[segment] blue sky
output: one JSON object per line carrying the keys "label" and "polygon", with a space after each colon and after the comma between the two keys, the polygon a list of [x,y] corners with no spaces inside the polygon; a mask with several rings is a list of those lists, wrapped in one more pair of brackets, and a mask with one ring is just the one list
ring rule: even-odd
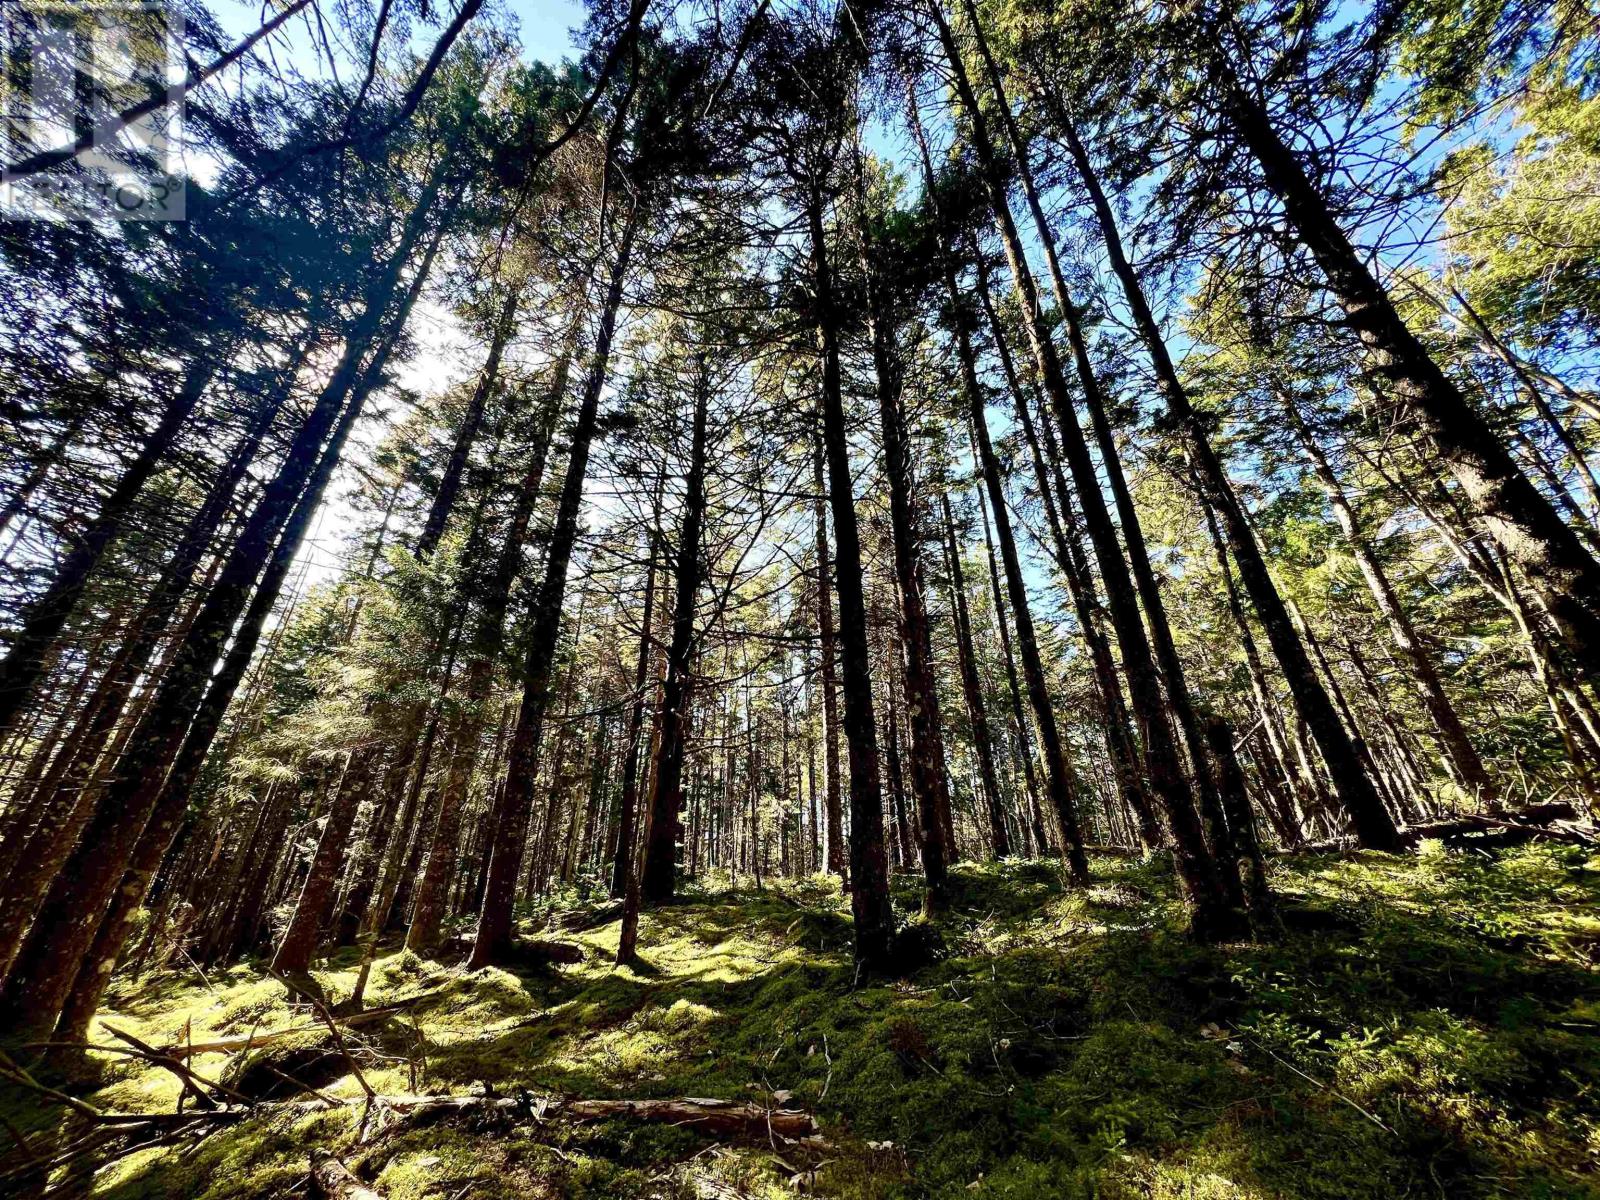
{"label": "blue sky", "polygon": [[505,7],[517,20],[525,53],[528,57],[548,61],[558,60],[572,52],[571,30],[582,24],[585,9],[574,0],[504,0]]}
{"label": "blue sky", "polygon": [[[570,54],[573,48],[572,30],[582,24],[585,15],[583,5],[576,0],[490,0],[494,5],[515,19],[526,57],[554,61]],[[263,6],[260,0],[212,0],[211,10],[227,33],[243,38],[263,23]],[[280,63],[286,60],[305,70],[314,63],[309,51],[314,43],[310,27],[305,19],[298,18],[274,41]],[[418,26],[413,44],[419,52],[425,51],[441,25],[456,8],[456,0],[434,5],[443,15],[432,28]]]}

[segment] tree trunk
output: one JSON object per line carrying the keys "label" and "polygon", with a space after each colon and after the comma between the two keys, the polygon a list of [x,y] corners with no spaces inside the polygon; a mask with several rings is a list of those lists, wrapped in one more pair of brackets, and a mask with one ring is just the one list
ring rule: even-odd
{"label": "tree trunk", "polygon": [[[1227,841],[1227,827],[1206,760],[1205,743],[1173,637],[1158,581],[1149,558],[1139,516],[1123,470],[1103,390],[1090,360],[1080,312],[1067,287],[1057,254],[1055,236],[1040,199],[1031,169],[1029,143],[1014,118],[1001,73],[993,58],[973,0],[962,0],[1015,162],[1035,231],[1044,252],[1056,304],[1065,324],[1092,429],[1122,529],[1122,537],[1157,667],[1164,681],[1168,703],[1189,753],[1200,810],[1223,886],[1232,905],[1244,902]],[[1134,796],[1129,797],[1142,822],[1145,814]],[[986,297],[989,283],[983,278],[980,287]],[[1019,395],[1019,409],[1026,408]]]}
{"label": "tree trunk", "polygon": [[[1090,877],[1072,784],[1038,645],[1019,555],[1008,514],[998,460],[992,446],[984,414],[983,395],[973,367],[972,351],[964,330],[958,330],[958,353],[962,360],[969,402],[969,416],[989,501],[1016,628],[1016,644],[1042,750],[1045,769],[1045,789],[1053,806],[1064,842],[1070,871],[1075,882],[1086,885]],[[947,277],[952,299],[956,299],[953,277]]]}
{"label": "tree trunk", "polygon": [[836,550],[836,577],[844,707],[843,726],[848,749],[850,790],[850,874],[852,910],[855,921],[855,956],[859,969],[870,972],[887,967],[894,933],[894,919],[889,896],[876,727],[873,708],[863,564],[853,496],[839,348],[840,317],[825,240],[824,201],[819,180],[811,180],[807,206],[811,278],[821,372],[822,425]]}
{"label": "tree trunk", "polygon": [[[992,302],[986,266],[980,263],[979,295],[1033,463],[1036,481],[1056,546],[1055,561],[1066,579],[1083,639],[1089,650],[1104,711],[1104,725],[1118,790],[1135,816],[1139,840],[1149,851],[1159,849],[1163,838],[1141,776],[1142,768],[1130,729],[1126,705],[1109,641],[1101,627],[1101,604],[1081,544],[1081,539],[1059,462],[1058,445],[1047,413],[1040,405],[1045,434],[1043,448],[1006,339]],[[1057,480],[1054,492],[1045,468],[1044,447]]]}
{"label": "tree trunk", "polygon": [[1028,814],[1038,853],[1042,856],[1050,852],[1051,842],[1041,806],[1030,727],[1016,665],[1005,593],[1001,583],[984,490],[981,483],[977,490],[979,514],[983,532],[990,597],[1007,677],[1007,685],[1028,802]]}
{"label": "tree trunk", "polygon": [[430,272],[448,221],[440,222],[408,288],[389,321],[386,334],[352,387],[344,410],[284,527],[219,670],[211,681],[130,856],[126,872],[101,921],[86,961],[75,975],[56,1029],[59,1040],[83,1040],[138,908],[189,807],[190,796],[229,705],[252,660],[264,626],[273,611],[352,430],[368,398],[381,381],[390,354]]}
{"label": "tree trunk", "polygon": [[48,662],[50,651],[75,610],[97,566],[128,520],[143,489],[160,465],[167,459],[227,350],[221,347],[201,347],[187,369],[182,384],[168,398],[159,421],[86,528],[74,538],[75,544],[56,570],[50,585],[32,602],[21,617],[4,659],[0,661],[0,730],[8,729],[27,703]]}
{"label": "tree trunk", "polygon": [[1356,515],[1327,457],[1306,426],[1296,400],[1286,389],[1278,397],[1309,458],[1338,524],[1368,586],[1377,609],[1389,627],[1394,644],[1406,664],[1434,728],[1445,767],[1466,794],[1491,807],[1498,803],[1498,792],[1452,704],[1432,660],[1367,539],[1362,534]]}
{"label": "tree trunk", "polygon": [[439,484],[415,548],[416,558],[425,560],[431,557],[446,527],[464,476],[467,460],[480,433],[488,402],[497,384],[504,350],[516,326],[517,310],[522,291],[520,283],[509,288],[493,329],[487,359],[469,401]]}
{"label": "tree trunk", "polygon": [[476,968],[489,964],[510,947],[513,931],[513,908],[531,817],[536,767],[561,626],[568,567],[578,532],[578,520],[591,444],[597,430],[599,401],[607,377],[617,315],[642,213],[636,204],[629,212],[615,256],[591,364],[572,435],[567,471],[547,554],[545,574],[533,603],[525,662],[522,703],[511,744],[506,782],[493,814],[486,888],[469,967]]}
{"label": "tree trunk", "polygon": [[[943,273],[947,298],[953,313],[957,348],[968,404],[968,418],[977,458],[991,508],[1016,626],[1016,641],[1043,754],[1046,788],[1063,837],[1070,870],[1076,883],[1088,883],[1089,873],[1072,785],[1044,671],[999,469],[987,427],[984,393],[977,376],[975,355],[962,315],[961,298],[953,267],[946,255]],[[924,169],[932,186],[932,167],[923,146]]]}
{"label": "tree trunk", "polygon": [[610,893],[614,898],[626,896],[631,872],[639,811],[638,780],[650,658],[652,654],[652,637],[658,557],[661,551],[660,530],[662,493],[665,477],[664,472],[658,479],[654,497],[652,523],[647,539],[647,563],[640,633],[634,675],[634,692],[629,714],[628,729],[624,752],[623,773],[616,844],[612,864]]}
{"label": "tree trunk", "polygon": [[963,688],[989,824],[991,849],[997,859],[1011,853],[996,769],[982,681],[976,660],[966,599],[964,575],[948,495],[941,495],[947,550],[952,605],[954,612]]}
{"label": "tree trunk", "polygon": [[[251,661],[263,628],[277,601],[346,440],[377,373],[369,371],[360,382],[283,531],[223,661],[210,684],[128,858],[125,871],[94,931],[92,946],[71,979],[56,1028],[58,1040],[83,1040],[149,885],[173,841],[188,810],[190,796],[221,722]],[[92,825],[78,853],[92,852],[95,846]]]}
{"label": "tree trunk", "polygon": [[1243,877],[1245,896],[1253,912],[1260,913],[1270,910],[1271,902],[1264,862],[1249,802],[1244,776],[1235,752],[1233,727],[1221,717],[1212,714],[1206,721],[1205,730],[1217,778],[1216,785],[1230,825],[1231,842],[1244,861]]}
{"label": "tree trunk", "polygon": [[376,741],[351,750],[347,765],[326,816],[326,820],[290,922],[276,950],[270,968],[274,974],[301,975],[308,971],[332,897],[339,868],[343,863],[358,807],[369,796],[383,744]]}
{"label": "tree trunk", "polygon": [[[933,668],[929,621],[923,584],[913,499],[912,451],[902,408],[903,365],[893,343],[893,317],[883,281],[872,271],[873,256],[863,215],[859,222],[861,262],[868,293],[868,326],[872,350],[897,591],[901,666],[910,738],[911,779],[919,814],[922,868],[925,878],[924,915],[933,915],[945,904],[947,865],[944,832],[950,800],[945,780],[945,759],[939,703]],[[857,203],[862,204],[864,189],[857,170]]]}
{"label": "tree trunk", "polygon": [[884,763],[888,793],[888,834],[892,851],[891,862],[904,869],[915,861],[920,863],[923,834],[921,826],[924,814],[918,814],[918,831],[913,835],[906,801],[901,749],[899,714],[896,691],[891,682],[884,690],[886,715],[883,744]]}
{"label": "tree trunk", "polygon": [[671,637],[661,701],[656,713],[655,756],[646,818],[640,883],[642,900],[657,904],[670,899],[675,891],[683,795],[682,778],[689,731],[692,682],[690,672],[695,636],[696,604],[701,582],[702,533],[706,504],[707,413],[711,384],[704,350],[696,354],[690,458],[685,479],[684,507],[678,534],[674,579],[675,594]]}
{"label": "tree trunk", "polygon": [[[1238,634],[1253,692],[1270,747],[1284,769],[1285,780],[1293,792],[1298,793],[1303,811],[1309,815],[1320,798],[1320,783],[1308,762],[1300,756],[1298,771],[1291,771],[1289,750],[1267,682],[1260,654],[1237,590],[1228,558],[1228,549],[1210,505],[1201,497],[1201,508],[1223,581],[1226,603]],[[1284,814],[1285,820],[1293,827],[1295,835],[1290,844],[1297,844],[1301,839],[1301,821],[1293,811]]]}
{"label": "tree trunk", "polygon": [[820,654],[820,673],[822,690],[827,870],[846,881],[846,868],[843,837],[842,781],[838,750],[839,732],[836,632],[833,614],[831,565],[826,520],[827,491],[823,439],[819,425],[815,437],[813,467],[815,499],[814,517],[817,566],[817,612]]}
{"label": "tree trunk", "polygon": [[[303,495],[319,494],[366,396],[368,357],[439,193],[443,174],[436,173],[347,337],[344,354],[245,525],[209,597],[180,646],[130,742],[115,781],[88,826],[78,848],[46,898],[0,996],[0,1022],[26,1037],[49,1034],[81,966],[102,985],[121,942],[85,961],[114,895],[130,918],[149,875],[123,877],[142,842],[149,873],[155,869],[187,805],[189,787],[245,666],[240,662],[229,686],[212,671],[259,574],[281,586],[311,513],[298,508]],[[262,586],[241,630],[259,629],[277,595]],[[248,636],[234,635],[228,663],[248,658],[255,645]],[[299,526],[292,539],[279,538]]]}
{"label": "tree trunk", "polygon": [[542,486],[554,424],[563,407],[579,319],[575,316],[567,344],[556,362],[545,410],[528,453],[528,462],[518,485],[513,510],[502,540],[494,572],[480,601],[478,621],[472,640],[462,707],[452,734],[446,775],[421,877],[417,883],[405,947],[418,952],[433,948],[438,943],[451,874],[454,870],[462,815],[477,760],[487,704],[492,693],[494,666],[504,645],[506,617],[512,588],[521,569],[528,532]]}

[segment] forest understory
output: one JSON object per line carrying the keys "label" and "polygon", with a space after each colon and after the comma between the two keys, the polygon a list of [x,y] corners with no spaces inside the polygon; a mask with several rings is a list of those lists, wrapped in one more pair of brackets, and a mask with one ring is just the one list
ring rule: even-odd
{"label": "forest understory", "polygon": [[[569,891],[527,913],[520,931],[578,948],[582,961],[521,971],[477,970],[384,947],[368,985],[368,1010],[402,1005],[379,1022],[345,1027],[341,1052],[314,1013],[254,961],[206,972],[182,961],[115,982],[93,1032],[92,1079],[72,1092],[101,1111],[172,1113],[185,1087],[176,1072],[119,1053],[112,1029],[159,1048],[300,1029],[268,1046],[185,1056],[192,1071],[254,1101],[259,1110],[225,1126],[200,1117],[169,1146],[136,1152],[78,1182],[97,1199],[305,1196],[311,1150],[320,1148],[385,1200],[554,1197],[1145,1197],[1214,1199],[1594,1196],[1600,1112],[1600,862],[1590,850],[1544,842],[1500,850],[1426,843],[1416,857],[1318,854],[1275,859],[1270,873],[1285,927],[1273,937],[1206,948],[1185,935],[1168,865],[1095,855],[1095,885],[1064,887],[1059,864],[1032,860],[955,867],[953,904],[925,945],[934,960],[895,980],[856,985],[847,913],[826,877],[729,891],[726,878],[693,883],[680,901],[644,917],[638,965],[613,966],[619,926],[608,905]],[[539,1116],[539,1098],[718,1099],[813,1116],[814,1138],[747,1128],[729,1135],[625,1116],[592,1124]],[[528,1103],[419,1121],[364,1101],[366,1087],[382,1096],[490,1096]],[[15,1132],[42,1146],[90,1123],[35,1100],[2,1111]],[[354,985],[357,955],[348,950],[316,966],[333,1013]],[[914,880],[895,889],[902,911],[916,907]],[[26,1167],[13,1152],[3,1168],[12,1183]]]}

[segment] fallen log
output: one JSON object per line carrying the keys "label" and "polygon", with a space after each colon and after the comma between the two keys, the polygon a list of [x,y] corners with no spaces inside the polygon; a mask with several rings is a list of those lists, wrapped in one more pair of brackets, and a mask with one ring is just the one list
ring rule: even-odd
{"label": "fallen log", "polygon": [[324,1197],[328,1200],[386,1200],[381,1193],[365,1185],[336,1157],[326,1149],[318,1147],[310,1152],[310,1177],[312,1194]]}
{"label": "fallen log", "polygon": [[814,1116],[804,1110],[766,1107],[762,1105],[703,1098],[685,1098],[678,1100],[573,1100],[564,1102],[561,1114],[580,1121],[603,1120],[624,1117],[686,1126],[706,1132],[737,1136],[801,1138],[815,1136],[820,1132]]}
{"label": "fallen log", "polygon": [[[1577,812],[1569,802],[1556,801],[1530,806],[1521,810],[1489,814],[1469,814],[1445,820],[1401,827],[1399,832],[1406,845],[1412,847],[1424,840],[1439,840],[1447,843],[1469,839],[1487,844],[1510,845],[1529,840],[1550,840],[1568,844],[1593,845],[1598,840],[1594,826],[1579,821]],[[1342,836],[1273,851],[1274,856],[1320,853],[1344,853],[1359,849],[1352,836]]]}
{"label": "fallen log", "polygon": [[[51,1169],[92,1157],[98,1169],[140,1150],[205,1138],[219,1130],[253,1119],[360,1107],[361,1141],[445,1117],[476,1115],[512,1126],[562,1120],[582,1122],[625,1119],[664,1123],[695,1129],[703,1134],[771,1145],[781,1142],[810,1150],[827,1150],[814,1117],[803,1110],[708,1098],[592,1100],[523,1094],[512,1097],[439,1095],[392,1095],[220,1104],[216,1108],[144,1113],[104,1111],[87,1106],[78,1114],[94,1130],[89,1138],[46,1163]],[[335,1200],[386,1200],[381,1194],[362,1184],[327,1150],[311,1151],[311,1194]],[[0,1165],[0,1185],[35,1168],[31,1160],[12,1170]]]}
{"label": "fallen log", "polygon": [[518,1123],[563,1120],[581,1122],[627,1119],[673,1124],[727,1137],[807,1139],[819,1134],[818,1121],[805,1110],[710,1098],[642,1099],[584,1099],[523,1093],[509,1097],[436,1094],[400,1094],[223,1104],[216,1107],[175,1112],[129,1113],[93,1110],[85,1117],[90,1123],[132,1129],[168,1129],[227,1126],[258,1117],[286,1113],[301,1114],[341,1107],[360,1107],[378,1114],[380,1129],[388,1130],[452,1116],[483,1115]]}
{"label": "fallen log", "polygon": [[1404,827],[1401,832],[1407,843],[1413,845],[1425,839],[1447,841],[1475,837],[1512,843],[1532,839],[1554,840],[1572,844],[1593,844],[1596,831],[1577,822],[1578,815],[1572,805],[1562,802],[1551,802],[1512,812],[1469,814],[1454,819]]}
{"label": "fallen log", "polygon": [[376,1107],[396,1114],[400,1123],[411,1125],[450,1115],[491,1114],[538,1121],[562,1119],[583,1122],[622,1118],[679,1125],[712,1134],[763,1139],[774,1136],[790,1139],[813,1137],[820,1131],[814,1116],[804,1110],[770,1107],[756,1103],[692,1097],[673,1099],[576,1099],[525,1094],[512,1097],[434,1095],[412,1096],[378,1096]]}
{"label": "fallen log", "polygon": [[[324,1031],[327,1025],[316,1022],[226,1037],[206,1042],[176,1043],[161,1048],[161,1053],[177,1058],[206,1053],[232,1053],[240,1050],[261,1048],[294,1035]],[[418,995],[389,1005],[344,1015],[334,1014],[334,1021],[350,1029],[377,1022],[406,1011],[416,1005],[440,994],[438,990]]]}

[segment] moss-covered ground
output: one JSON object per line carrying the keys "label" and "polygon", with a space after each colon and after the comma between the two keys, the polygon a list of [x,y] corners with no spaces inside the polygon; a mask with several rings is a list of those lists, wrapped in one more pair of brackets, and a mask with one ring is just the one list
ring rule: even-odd
{"label": "moss-covered ground", "polygon": [[[450,1122],[356,1141],[356,1110],[257,1119],[185,1149],[142,1152],[93,1179],[94,1196],[248,1198],[303,1194],[308,1147],[327,1144],[392,1200],[674,1196],[1337,1198],[1600,1197],[1600,862],[1577,850],[1540,845],[1491,855],[1426,846],[1419,855],[1300,858],[1275,863],[1272,881],[1286,911],[1283,933],[1254,943],[1202,948],[1182,937],[1169,872],[1160,865],[1102,857],[1088,891],[1066,889],[1046,862],[959,867],[951,911],[937,923],[946,954],[903,980],[854,986],[846,906],[824,879],[756,891],[704,889],[643,919],[640,970],[612,968],[617,922],[562,936],[584,944],[588,961],[543,972],[462,972],[398,953],[378,961],[370,1002],[436,993],[406,1016],[359,1032],[366,1079],[380,1092],[532,1089],[580,1096],[781,1098],[819,1115],[830,1149],[721,1144],[686,1129],[623,1122],[484,1128]],[[116,988],[103,1021],[157,1044],[296,1024],[281,986],[247,963],[204,979],[191,967]],[[172,1108],[178,1087],[170,1074],[104,1057],[90,1101],[108,1109]],[[272,1059],[335,1097],[360,1094],[343,1063],[287,1055]],[[335,957],[318,975],[335,1001],[353,986],[354,956]],[[217,1054],[196,1059],[201,1074],[243,1076],[240,1065]],[[43,1115],[11,1097],[6,1114],[16,1126],[37,1128]],[[560,905],[529,914],[530,930],[563,913]],[[916,880],[904,879],[900,903],[913,907]]]}

